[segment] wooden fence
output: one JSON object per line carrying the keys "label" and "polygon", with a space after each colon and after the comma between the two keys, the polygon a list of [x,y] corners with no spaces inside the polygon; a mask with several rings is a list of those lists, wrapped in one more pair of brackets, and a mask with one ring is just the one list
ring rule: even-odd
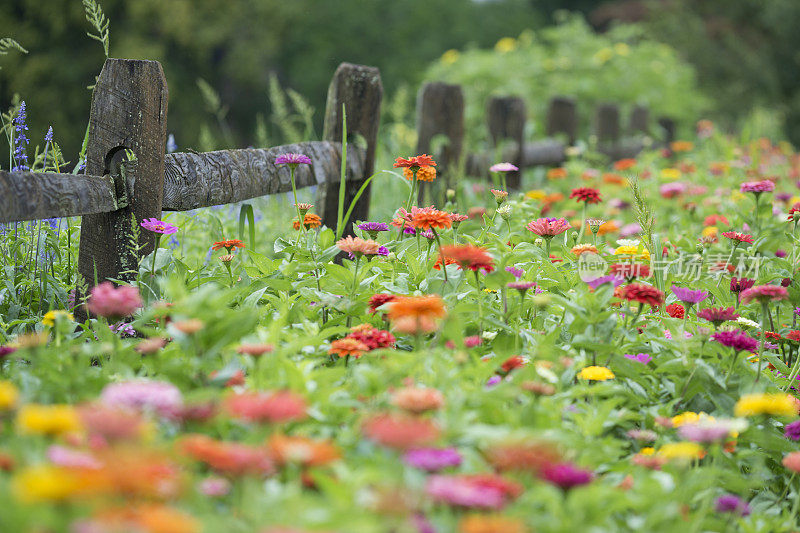
{"label": "wooden fence", "polygon": [[[292,190],[288,169],[275,167],[275,156],[290,151],[310,156],[314,165],[298,167],[295,180],[299,188],[317,186],[316,210],[329,228],[336,226],[341,162],[342,110],[346,111],[348,139],[345,205],[349,205],[366,179],[373,174],[383,88],[378,68],[343,63],[337,68],[329,87],[324,121],[323,140],[268,148],[165,154],[168,90],[162,67],[157,61],[107,59],[93,93],[89,124],[86,170],[84,175],[0,171],[0,223],[56,217],[82,216],[78,272],[89,286],[96,280],[130,278],[142,255],[153,252],[154,233],[139,231],[138,248],[130,245],[137,225],[145,218],[160,218],[163,211],[181,211],[229,203]],[[575,101],[564,97],[553,98],[547,116],[547,135],[565,134],[565,140],[550,139],[533,143],[523,142],[526,114],[524,100],[514,97],[496,97],[487,102],[488,125],[492,146],[512,140],[506,159],[520,167],[557,164],[564,160],[564,149],[576,140],[577,118]],[[464,97],[460,86],[433,82],[421,87],[417,102],[418,153],[430,153],[432,139],[442,133],[448,140],[437,157],[439,171],[447,177],[465,157],[467,173],[484,176],[491,161],[490,154],[464,155]],[[600,148],[614,158],[637,152],[642,144],[627,145],[620,143],[619,109],[607,104],[597,111],[597,132]],[[352,220],[367,220],[371,192],[367,187],[352,212]],[[630,128],[640,132],[647,129],[647,109],[641,108],[633,111]],[[509,187],[519,188],[520,173],[513,173],[508,180]],[[125,155],[133,152],[134,158],[128,162]],[[661,125],[671,131],[667,122]]]}

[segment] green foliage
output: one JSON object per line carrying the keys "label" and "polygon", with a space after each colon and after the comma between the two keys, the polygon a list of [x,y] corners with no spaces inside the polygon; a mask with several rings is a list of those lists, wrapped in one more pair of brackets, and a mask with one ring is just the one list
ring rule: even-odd
{"label": "green foliage", "polygon": [[533,121],[536,136],[543,135],[545,113],[550,98],[557,95],[573,96],[577,99],[584,137],[589,133],[590,120],[598,103],[608,101],[620,103],[629,110],[635,103],[650,107],[651,116],[668,115],[691,125],[710,103],[697,89],[694,71],[672,48],[648,38],[643,27],[632,25],[618,26],[603,34],[595,33],[581,16],[562,14],[557,25],[536,31],[526,29],[517,39],[508,37],[498,41],[493,49],[449,50],[427,70],[426,79],[459,83],[464,87],[467,106],[466,116],[468,135],[485,137],[486,100],[492,95],[518,95],[526,100],[529,119]]}
{"label": "green foliage", "polygon": [[10,38],[0,38],[0,55],[7,55],[10,51],[15,50],[25,54],[29,53],[18,42]]}
{"label": "green foliage", "polygon": [[110,22],[105,16],[99,3],[95,0],[83,0],[83,5],[86,15],[86,20],[90,23],[97,33],[95,34],[87,31],[86,35],[102,44],[106,58],[109,57],[110,34],[109,29]]}

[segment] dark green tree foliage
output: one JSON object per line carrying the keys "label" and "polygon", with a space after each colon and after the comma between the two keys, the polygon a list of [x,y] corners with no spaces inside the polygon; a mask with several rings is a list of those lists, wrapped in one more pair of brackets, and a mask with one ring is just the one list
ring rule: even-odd
{"label": "dark green tree foliage", "polygon": [[[499,0],[483,2],[468,0],[183,0],[101,0],[102,9],[110,22],[110,57],[158,59],[163,65],[170,89],[169,130],[174,133],[180,147],[197,146],[202,124],[221,127],[207,111],[197,80],[201,78],[218,92],[233,134],[232,144],[243,146],[255,141],[256,115],[271,116],[267,95],[270,75],[276,73],[283,87],[290,87],[311,100],[320,121],[329,79],[339,62],[347,61],[379,66],[389,94],[401,85],[418,83],[427,64],[447,49],[493,45],[498,39],[542,24],[538,9],[527,0]],[[87,23],[81,0],[6,0],[0,4],[0,36],[14,38],[31,53],[2,55],[0,75],[0,102],[7,106],[16,92],[28,103],[32,140],[52,125],[66,154],[75,154],[80,148],[89,108],[90,87],[104,62],[103,45],[85,35],[94,29]],[[273,143],[281,142],[280,129],[268,123],[268,138]],[[224,138],[220,131],[213,132],[218,139]]]}

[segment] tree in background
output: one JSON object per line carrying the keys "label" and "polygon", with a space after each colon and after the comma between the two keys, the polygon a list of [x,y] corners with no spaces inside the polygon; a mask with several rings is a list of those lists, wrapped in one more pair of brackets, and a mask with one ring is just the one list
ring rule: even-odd
{"label": "tree in background", "polygon": [[[230,144],[240,146],[255,142],[256,115],[271,116],[267,98],[270,76],[276,74],[282,85],[294,88],[318,109],[323,108],[327,86],[338,63],[345,61],[374,65],[381,69],[384,85],[390,94],[403,84],[418,84],[427,65],[446,49],[491,45],[501,37],[543,24],[540,12],[526,0],[496,0],[488,3],[469,0],[180,0],[102,0],[102,7],[111,23],[110,57],[155,59],[162,62],[170,88],[169,127],[181,147],[198,146],[204,125],[214,118],[202,111],[210,95],[197,80],[203,79],[218,95],[220,108],[212,111],[230,127]],[[83,137],[91,94],[85,88],[92,85],[104,58],[102,47],[83,36],[90,30],[80,0],[10,0],[0,3],[0,36],[12,37],[30,51],[29,55],[5,55],[0,73],[0,98],[7,106],[16,92],[27,101],[33,138],[52,124],[65,154],[77,154]],[[270,143],[282,142],[278,127],[266,124]],[[225,139],[224,130],[215,137]]]}

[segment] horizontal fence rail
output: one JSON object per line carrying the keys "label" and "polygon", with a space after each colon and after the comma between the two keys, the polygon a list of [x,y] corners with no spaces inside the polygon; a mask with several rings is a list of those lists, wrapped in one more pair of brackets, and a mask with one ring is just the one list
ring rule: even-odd
{"label": "horizontal fence rail", "polygon": [[[292,191],[289,167],[277,167],[274,163],[278,155],[291,152],[307,155],[312,161],[312,165],[299,165],[295,171],[296,188],[301,188],[339,182],[341,165],[341,142],[314,141],[262,149],[225,150],[202,153],[178,153],[168,154],[165,159],[165,170],[163,210],[180,211],[238,202],[262,196]],[[350,144],[347,155],[347,180],[354,180],[363,175],[364,151]]]}
{"label": "horizontal fence rail", "polygon": [[8,172],[0,171],[0,223],[16,222],[21,221],[92,214],[117,210],[119,206],[113,179],[109,176],[99,176],[29,172]]}

